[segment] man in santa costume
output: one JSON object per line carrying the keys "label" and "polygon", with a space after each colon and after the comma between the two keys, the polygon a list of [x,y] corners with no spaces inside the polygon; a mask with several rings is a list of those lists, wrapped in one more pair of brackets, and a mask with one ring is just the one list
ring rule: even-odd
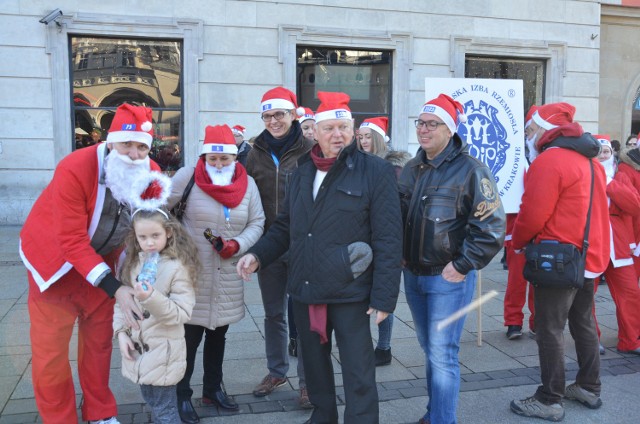
{"label": "man in santa costume", "polygon": [[[535,336],[535,329],[534,320],[535,314],[533,288],[526,280],[523,275],[523,271],[526,260],[523,255],[515,254],[511,243],[512,237],[513,226],[517,217],[517,213],[511,213],[506,215],[506,232],[505,237],[506,259],[508,270],[507,286],[504,299],[504,324],[507,328],[506,336],[510,340],[518,339],[522,334],[522,330],[524,318],[523,308],[526,302],[530,312],[529,321],[529,328],[531,336]],[[527,148],[529,163],[535,158],[535,151],[534,146],[536,135],[532,130],[533,116],[539,106],[532,105],[526,115],[525,130],[525,141]]]}
{"label": "man in santa costume", "polygon": [[[599,343],[592,311],[594,299],[594,281],[607,267],[609,260],[609,228],[605,171],[595,160],[600,148],[600,144],[577,123],[573,121],[575,107],[566,103],[554,103],[541,106],[534,114],[532,126],[536,140],[533,146],[538,155],[525,176],[525,187],[519,212],[514,225],[511,244],[516,253],[521,252],[530,241],[555,240],[561,243],[570,243],[582,250],[589,204],[593,168],[593,193],[583,289],[560,289],[538,286],[535,290],[535,326],[541,372],[541,384],[534,395],[529,398],[511,401],[511,410],[520,415],[558,421],[564,418],[563,398],[576,400],[594,410],[602,405],[601,392]],[[565,387],[564,340],[563,331],[567,321],[575,344],[579,367],[575,383]]]}
{"label": "man in santa costume", "polygon": [[[621,149],[619,153],[619,159],[618,172],[627,176],[636,190],[640,192],[640,153],[634,141],[632,142],[628,139],[626,144]],[[632,223],[634,236],[633,255],[634,266],[637,276],[640,276],[640,216],[633,216]]]}
{"label": "man in santa costume", "polygon": [[640,216],[640,194],[627,174],[618,172],[609,135],[593,135],[601,144],[601,151],[598,158],[605,170],[607,177],[607,194],[609,201],[609,216],[611,228],[610,242],[611,248],[609,265],[604,273],[610,291],[616,307],[616,315],[618,326],[618,339],[617,348],[618,352],[640,355],[640,291],[632,254],[636,246],[633,229],[633,220],[637,220]]}
{"label": "man in santa costume", "polygon": [[153,137],[151,109],[123,103],[116,111],[106,142],[73,152],[58,163],[52,180],[36,201],[20,233],[20,255],[28,271],[29,290],[28,303],[31,324],[32,376],[37,407],[44,423],[76,423],[77,419],[74,387],[69,361],[69,344],[74,326],[78,320],[78,375],[83,394],[82,417],[92,423],[118,423],[116,401],[108,386],[112,344],[112,318],[116,300],[127,316],[127,325],[138,328],[136,320],[144,318],[133,300],[133,289],[122,285],[113,274],[125,235],[130,230],[130,210],[139,206],[158,207],[167,200],[169,179],[159,172],[159,168],[148,156]]}

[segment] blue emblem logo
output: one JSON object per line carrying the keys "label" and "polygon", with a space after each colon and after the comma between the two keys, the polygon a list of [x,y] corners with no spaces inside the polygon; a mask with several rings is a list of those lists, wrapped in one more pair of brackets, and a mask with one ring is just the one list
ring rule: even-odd
{"label": "blue emblem logo", "polygon": [[266,104],[262,106],[262,111],[268,110],[272,109],[272,105],[270,104]]}
{"label": "blue emblem logo", "polygon": [[436,108],[435,106],[431,105],[425,105],[422,110],[422,113],[431,113],[435,112]]}
{"label": "blue emblem logo", "polygon": [[136,129],[136,124],[128,124],[124,123],[126,124],[122,124],[121,130],[124,131],[135,131]]}
{"label": "blue emblem logo", "polygon": [[506,152],[510,145],[506,142],[507,136],[506,130],[497,117],[498,109],[481,100],[478,107],[474,106],[474,100],[470,100],[464,104],[465,113],[467,116],[467,122],[459,125],[457,132],[462,139],[468,143],[470,154],[487,165],[498,182],[497,174],[504,167],[507,155]]}
{"label": "blue emblem logo", "polygon": [[223,146],[221,145],[211,145],[210,151],[213,153],[216,152],[223,152]]}
{"label": "blue emblem logo", "polygon": [[341,118],[348,118],[349,116],[349,112],[345,110],[337,110],[335,113],[336,118],[340,119]]}

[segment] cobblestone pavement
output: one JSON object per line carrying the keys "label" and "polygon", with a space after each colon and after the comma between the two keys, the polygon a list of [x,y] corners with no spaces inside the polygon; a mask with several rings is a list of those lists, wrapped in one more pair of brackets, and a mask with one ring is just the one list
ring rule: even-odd
{"label": "cobblestone pavement", "polygon": [[[529,335],[525,324],[524,334],[520,339],[511,341],[506,338],[502,317],[507,274],[497,257],[481,274],[482,293],[497,289],[499,294],[467,317],[460,353],[462,380],[458,416],[461,423],[523,423],[531,420],[512,414],[509,410],[509,400],[532,395],[540,381],[536,343]],[[256,280],[247,283],[245,295],[246,317],[228,331],[224,374],[225,388],[240,405],[240,411],[231,414],[200,403],[202,371],[201,363],[197,363],[193,378],[194,403],[203,423],[303,423],[310,413],[299,408],[295,358],[290,358],[289,383],[265,398],[256,398],[250,392],[267,372],[264,356],[263,327],[264,314]],[[33,396],[31,377],[26,275],[17,252],[19,226],[0,226],[0,423],[40,423]],[[569,401],[565,402],[567,413],[565,423],[640,423],[640,377],[640,356],[619,354],[615,349],[617,329],[615,308],[606,285],[601,285],[596,296],[596,309],[606,353],[602,358],[603,407],[595,412]],[[392,340],[392,364],[376,369],[382,423],[396,424],[416,422],[425,413],[426,399],[424,356],[417,342],[410,313],[402,292],[397,307]],[[112,358],[111,385],[119,405],[119,420],[123,423],[150,423],[150,415],[142,400],[138,387],[120,375],[120,355],[116,346]],[[567,330],[565,337],[567,381],[571,382],[578,368],[572,340]],[[334,370],[341,413],[344,407],[339,354],[334,342]],[[76,356],[74,337],[70,355],[74,372]],[[374,344],[377,338],[377,328],[372,320],[371,328]],[[80,406],[82,395],[76,378],[77,402]]]}

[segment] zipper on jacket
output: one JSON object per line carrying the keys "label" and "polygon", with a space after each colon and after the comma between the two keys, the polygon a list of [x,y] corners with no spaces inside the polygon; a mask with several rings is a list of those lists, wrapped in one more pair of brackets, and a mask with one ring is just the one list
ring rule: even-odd
{"label": "zipper on jacket", "polygon": [[110,232],[106,239],[100,247],[100,248],[96,249],[97,254],[98,253],[105,247],[112,237],[117,227],[120,217],[121,213],[123,209],[123,205],[119,203],[117,214],[114,223]]}

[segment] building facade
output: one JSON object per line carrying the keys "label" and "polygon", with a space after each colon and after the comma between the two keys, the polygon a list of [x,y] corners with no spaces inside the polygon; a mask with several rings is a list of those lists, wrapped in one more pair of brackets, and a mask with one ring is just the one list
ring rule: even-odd
{"label": "building facade", "polygon": [[169,174],[179,167],[195,163],[206,125],[225,123],[247,127],[247,139],[264,129],[259,114],[260,97],[267,89],[281,85],[297,92],[301,105],[316,108],[318,90],[349,92],[357,121],[377,114],[389,117],[392,147],[413,152],[418,148],[413,123],[424,100],[425,80],[434,77],[522,78],[525,82],[525,110],[532,103],[567,101],[577,106],[576,118],[590,132],[607,132],[620,139],[634,128],[633,105],[637,102],[640,72],[637,50],[639,9],[633,0],[594,1],[586,0],[485,0],[473,1],[350,0],[339,2],[320,0],[176,0],[120,1],[100,2],[7,0],[0,3],[0,51],[4,59],[0,65],[0,115],[4,124],[0,129],[0,224],[21,224],[61,158],[75,149],[103,138],[116,106],[126,100],[153,107],[156,136],[152,154]]}

